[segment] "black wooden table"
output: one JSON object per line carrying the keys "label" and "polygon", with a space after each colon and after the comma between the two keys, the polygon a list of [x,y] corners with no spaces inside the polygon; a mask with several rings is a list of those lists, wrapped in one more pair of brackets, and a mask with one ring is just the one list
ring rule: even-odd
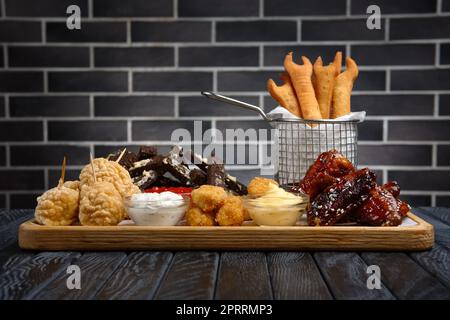
{"label": "black wooden table", "polygon": [[[20,250],[17,245],[17,229],[21,223],[32,217],[33,210],[0,210],[0,299],[237,299],[450,299],[450,208],[415,208],[413,212],[434,225],[436,242],[432,250],[421,252],[363,252],[198,252],[169,252],[165,251],[123,252],[34,252]],[[67,285],[67,267],[72,264],[81,267],[81,290],[68,290]],[[367,285],[367,269],[368,265],[379,265],[381,272],[381,289],[368,290]]]}

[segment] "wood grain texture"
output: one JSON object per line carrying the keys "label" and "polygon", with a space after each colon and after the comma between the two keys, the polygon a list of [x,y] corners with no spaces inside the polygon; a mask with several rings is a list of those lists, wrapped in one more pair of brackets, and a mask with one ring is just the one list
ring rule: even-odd
{"label": "wood grain texture", "polygon": [[19,226],[24,222],[32,218],[33,214],[32,216],[29,211],[15,210],[12,215],[7,216],[12,220],[0,227],[0,250],[1,250],[10,245],[17,242]]}
{"label": "wood grain texture", "polygon": [[217,272],[219,261],[219,254],[212,252],[177,252],[174,257],[171,266],[161,284],[159,290],[156,295],[155,299],[166,300],[205,300],[214,298],[214,292]]}
{"label": "wood grain texture", "polygon": [[431,274],[437,278],[442,282],[450,289],[450,251],[444,247],[436,243],[431,250],[422,252],[418,252],[410,253],[410,256]]}
{"label": "wood grain texture", "polygon": [[64,271],[79,254],[73,253],[66,253],[44,252],[36,255],[4,273],[0,277],[0,299],[20,299],[33,292],[34,291],[39,291],[42,286],[43,286],[60,273]]}
{"label": "wood grain texture", "polygon": [[302,299],[320,300],[333,298],[327,287],[310,253],[300,252],[276,252],[267,254],[268,265],[273,291],[275,299],[291,299],[295,300]]}
{"label": "wood grain texture", "polygon": [[418,225],[407,227],[372,227],[350,226],[314,227],[304,226],[282,227],[264,227],[252,226],[230,227],[194,227],[184,226],[162,227],[125,226],[103,227],[71,226],[60,227],[42,226],[30,221],[21,225],[19,233],[19,244],[21,248],[39,250],[147,250],[151,249],[166,250],[239,250],[246,249],[277,250],[388,250],[423,250],[431,247],[434,242],[433,227],[421,219],[411,214],[411,218],[418,222]]}
{"label": "wood grain texture", "polygon": [[360,256],[355,253],[327,252],[316,252],[314,257],[333,295],[337,299],[353,299],[357,300],[374,299],[396,299],[383,283],[380,290],[369,290],[367,287],[367,281],[368,275],[366,274],[367,266]]}
{"label": "wood grain texture", "polygon": [[450,208],[438,207],[427,207],[425,208],[420,208],[420,209],[425,211],[428,215],[438,220],[443,222],[447,225],[450,226]]}
{"label": "wood grain texture", "polygon": [[13,222],[23,221],[23,220],[28,218],[33,215],[33,210],[11,210],[1,209],[0,212],[0,228]]}
{"label": "wood grain texture", "polygon": [[66,272],[63,272],[53,279],[37,292],[36,292],[25,297],[28,298],[43,300],[58,300],[91,299],[95,294],[104,284],[108,280],[118,267],[126,258],[126,254],[117,252],[104,252],[102,253],[93,252],[86,253],[77,259],[72,263],[80,267],[81,275],[81,289],[75,289],[69,290],[67,287],[67,280],[69,276]]}
{"label": "wood grain texture", "polygon": [[365,262],[369,265],[378,265],[380,269],[382,281],[398,299],[414,300],[435,299],[450,299],[450,291],[439,281],[427,272],[406,254],[402,253],[363,253],[362,256]]}
{"label": "wood grain texture", "polygon": [[443,222],[437,219],[430,216],[428,212],[421,208],[415,208],[414,211],[415,214],[425,220],[429,223],[433,225],[435,236],[435,240],[439,243],[444,246],[448,249],[450,249],[450,226],[447,225]]}
{"label": "wood grain texture", "polygon": [[125,261],[108,280],[102,289],[96,293],[95,299],[152,299],[158,287],[160,282],[164,275],[172,258],[172,253],[168,252],[133,252],[128,255]]}
{"label": "wood grain texture", "polygon": [[262,300],[272,299],[273,297],[265,254],[261,252],[225,252],[221,254],[219,271],[218,276],[215,295],[215,299],[224,300],[241,300],[245,299]]}

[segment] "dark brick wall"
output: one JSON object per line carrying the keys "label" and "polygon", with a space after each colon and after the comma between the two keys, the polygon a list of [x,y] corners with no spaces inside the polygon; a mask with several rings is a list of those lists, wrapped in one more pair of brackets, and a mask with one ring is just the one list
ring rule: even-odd
{"label": "dark brick wall", "polygon": [[[36,195],[56,183],[61,157],[67,154],[69,161],[68,177],[75,177],[91,151],[99,156],[124,145],[132,149],[142,142],[156,143],[167,151],[171,130],[181,127],[193,130],[193,119],[204,119],[203,128],[267,128],[257,115],[199,97],[199,90],[215,90],[251,103],[263,105],[267,112],[277,104],[265,92],[265,80],[280,73],[284,54],[291,50],[314,58],[318,55],[329,61],[338,49],[357,59],[361,70],[353,98],[353,110],[367,110],[367,121],[360,126],[360,163],[375,168],[380,180],[397,179],[403,187],[405,196],[414,205],[450,205],[450,1],[442,0],[134,0],[0,0],[0,207],[33,207]],[[82,30],[70,31],[65,26],[66,8],[71,4],[80,5],[82,13]],[[382,30],[371,31],[366,28],[366,7],[378,3],[382,12]],[[256,165],[229,168],[245,181],[259,172]]]}

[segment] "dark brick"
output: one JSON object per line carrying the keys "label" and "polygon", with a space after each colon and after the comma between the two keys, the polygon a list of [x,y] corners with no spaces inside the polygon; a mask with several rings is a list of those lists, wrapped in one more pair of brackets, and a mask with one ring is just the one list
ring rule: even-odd
{"label": "dark brick", "polygon": [[209,42],[211,39],[211,23],[204,21],[177,21],[175,22],[132,22],[131,27],[131,37],[133,42]]}
{"label": "dark brick", "polygon": [[259,47],[221,47],[187,47],[179,49],[179,65],[183,66],[259,66]]}
{"label": "dark brick", "polygon": [[0,194],[0,208],[6,208],[6,195],[4,194]]}
{"label": "dark brick", "polygon": [[342,51],[345,57],[345,46],[333,45],[298,45],[296,46],[265,46],[264,51],[264,66],[282,66],[285,58],[286,54],[292,51],[294,54],[295,60],[300,64],[300,57],[303,55],[309,57],[313,64],[315,60],[320,55],[325,62],[333,60],[335,55],[337,51]]}
{"label": "dark brick", "polygon": [[43,91],[43,72],[14,71],[0,71],[0,92],[39,92]]}
{"label": "dark brick", "polygon": [[133,90],[136,91],[197,91],[212,90],[212,72],[186,72],[178,71],[176,72],[135,72],[133,75]]}
{"label": "dark brick", "polygon": [[448,0],[443,0],[442,3],[442,11],[446,12],[449,11],[450,11],[450,1]]}
{"label": "dark brick", "polygon": [[9,101],[10,117],[50,117],[89,116],[89,97],[85,96],[11,96]]}
{"label": "dark brick", "polygon": [[21,193],[19,194],[10,194],[10,209],[33,209],[36,207],[37,203],[37,197],[40,196],[40,193]]}
{"label": "dark brick", "polygon": [[259,16],[259,0],[229,0],[225,1],[217,0],[178,0],[178,16],[183,17],[222,17],[229,16],[233,17],[248,16]]}
{"label": "dark brick", "polygon": [[360,71],[357,79],[355,82],[353,89],[355,91],[364,91],[381,90],[385,90],[386,86],[386,76],[385,71]]}
{"label": "dark brick", "polygon": [[320,15],[344,15],[346,12],[346,0],[324,0],[320,1],[300,0],[265,0],[264,5],[264,16],[297,16]]}
{"label": "dark brick", "polygon": [[369,115],[432,115],[434,108],[434,95],[413,95],[397,94],[391,95],[384,94],[380,95],[352,95],[352,111],[366,111],[368,116]]}
{"label": "dark brick", "polygon": [[39,47],[33,46],[29,47],[23,46],[18,47],[10,47],[8,52],[9,60],[9,66],[12,67],[89,67],[89,48],[85,47]]}
{"label": "dark brick", "polygon": [[5,115],[5,101],[6,97],[0,97],[0,117],[4,117]]}
{"label": "dark brick", "polygon": [[123,141],[127,139],[127,126],[125,121],[49,121],[48,126],[48,138],[52,141],[84,141],[88,140],[97,141]]}
{"label": "dark brick", "polygon": [[227,42],[228,41],[271,41],[275,42],[286,41],[297,41],[297,23],[294,21],[239,21],[235,22],[216,22],[216,37],[217,41]]}
{"label": "dark brick", "polygon": [[44,172],[41,170],[21,170],[9,169],[0,170],[0,190],[4,190],[8,191],[13,190],[42,190],[45,188],[44,183]]}
{"label": "dark brick", "polygon": [[[264,120],[248,120],[244,121],[235,120],[217,121],[216,128],[221,131],[224,137],[228,141],[232,141],[231,136],[229,140],[227,137],[227,130],[241,130],[248,131],[248,135],[253,134],[250,136],[253,140],[254,136],[253,133],[256,133],[256,137],[260,140],[270,140],[271,136],[271,131],[269,131],[274,129]],[[261,136],[259,131],[260,129],[267,130],[265,136],[261,131]],[[239,139],[239,141],[248,140],[250,137],[241,137],[245,139]],[[234,132],[228,131],[232,134]],[[235,131],[236,134],[240,132]],[[235,137],[234,140],[238,140]]]}
{"label": "dark brick", "polygon": [[399,198],[403,201],[407,202],[411,207],[431,206],[431,196],[427,195],[407,195],[401,194]]}
{"label": "dark brick", "polygon": [[450,120],[415,120],[405,121],[401,121],[389,121],[388,128],[388,136],[389,140],[436,140],[440,141],[445,140],[450,140]]}
{"label": "dark brick", "polygon": [[391,73],[391,89],[394,90],[450,90],[450,69],[434,69],[432,70],[393,70]]}
{"label": "dark brick", "polygon": [[359,65],[433,65],[435,56],[435,44],[390,44],[388,45],[354,45],[351,49],[352,56]]}
{"label": "dark brick", "polygon": [[[49,170],[48,173],[48,182],[49,188],[51,188],[57,186],[61,175],[61,170],[57,169],[59,170]],[[65,181],[70,181],[79,180],[79,178],[80,170],[74,169],[66,169],[65,176]]]}
{"label": "dark brick", "polygon": [[[179,97],[179,116],[196,117],[200,118],[202,117],[225,116],[233,117],[236,116],[256,116],[256,113],[246,109],[230,106],[229,104],[217,101],[212,101],[203,97]],[[232,98],[256,105],[259,105],[259,98],[254,96],[232,96]]]}
{"label": "dark brick", "polygon": [[441,207],[450,207],[450,196],[437,196],[436,199],[436,206]]}
{"label": "dark brick", "polygon": [[16,166],[42,166],[53,165],[57,166],[62,164],[62,159],[66,156],[68,165],[83,165],[89,161],[89,152],[90,150],[88,146],[52,145],[44,145],[34,146],[30,145],[26,146],[23,145],[19,146],[11,146],[10,149],[11,165]]}
{"label": "dark brick", "polygon": [[137,0],[130,1],[114,0],[95,0],[93,8],[94,16],[99,17],[166,17],[173,16],[173,1],[159,1]]}
{"label": "dark brick", "polygon": [[174,48],[154,47],[134,47],[124,48],[102,47],[100,48],[95,48],[95,66],[102,67],[131,67],[174,66]]}
{"label": "dark brick", "polygon": [[[181,129],[185,129],[189,131],[191,136],[191,140],[193,141],[195,137],[194,126],[195,125],[193,121],[175,120],[169,120],[165,121],[159,120],[161,121],[133,121],[132,128],[132,136],[134,141],[157,141],[155,140],[171,141],[171,136],[174,130]],[[199,133],[203,135],[204,131],[211,128],[211,125],[209,121],[202,121],[202,132]]]}
{"label": "dark brick", "polygon": [[450,95],[440,95],[439,98],[439,114],[442,115],[450,115]]}
{"label": "dark brick", "polygon": [[358,147],[359,163],[363,165],[409,165],[414,166],[427,165],[431,165],[432,147],[428,145],[377,145],[379,146],[371,145],[360,145]]}
{"label": "dark brick", "polygon": [[120,117],[129,116],[174,116],[174,97],[158,96],[97,96],[95,99],[95,116],[116,116]]}
{"label": "dark brick", "polygon": [[366,14],[367,7],[374,4],[379,6],[381,9],[381,14],[390,14],[413,13],[436,13],[436,0],[379,0],[375,1],[371,0],[353,0],[351,3],[351,14]]}
{"label": "dark brick", "polygon": [[1,50],[0,53],[0,67],[4,67],[4,54],[3,52],[5,51]]}
{"label": "dark brick", "polygon": [[6,163],[6,147],[2,146],[1,148],[0,146],[0,166],[4,166]]}
{"label": "dark brick", "polygon": [[367,120],[362,123],[358,125],[358,139],[361,141],[367,140],[369,141],[382,140],[383,125],[382,121],[373,121]]}
{"label": "dark brick", "polygon": [[91,71],[78,71],[76,72],[49,72],[48,77],[49,87],[49,91],[60,92],[113,92],[128,91],[128,77],[127,72]]}
{"label": "dark brick", "polygon": [[440,166],[450,166],[450,145],[438,145],[437,154],[437,164]]}
{"label": "dark brick", "polygon": [[265,92],[267,89],[266,83],[269,78],[277,79],[280,71],[218,71],[218,91],[261,91]]}
{"label": "dark brick", "polygon": [[97,157],[107,157],[109,154],[114,153],[119,150],[123,150],[125,147],[128,151],[136,153],[139,151],[139,145],[114,144],[116,145],[95,145],[94,148],[94,156]]}
{"label": "dark brick", "polygon": [[204,149],[203,157],[209,157],[213,154],[224,162],[225,165],[259,165],[259,146],[255,144],[249,145],[251,144],[224,144],[220,143],[215,145],[214,144]]}
{"label": "dark brick", "polygon": [[440,64],[450,64],[450,44],[448,43],[443,43],[442,45],[441,43],[440,58]]}
{"label": "dark brick", "polygon": [[47,22],[46,29],[48,42],[126,42],[126,22],[89,22],[83,21],[81,30],[69,30],[66,25],[66,23],[54,22]]}
{"label": "dark brick", "polygon": [[422,170],[424,171],[414,170],[403,171],[397,170],[399,171],[389,171],[388,174],[389,180],[396,180],[402,188],[402,190],[430,190],[443,191],[450,190],[450,171],[440,170]]}
{"label": "dark brick", "polygon": [[307,20],[302,22],[301,30],[302,34],[302,41],[335,41],[358,40],[384,40],[384,19],[382,22],[382,30],[369,30],[366,25],[366,19],[336,20],[328,19],[324,20],[311,21]]}
{"label": "dark brick", "polygon": [[41,121],[0,121],[0,141],[8,142],[9,141],[43,141],[43,126]]}
{"label": "dark brick", "polygon": [[422,17],[420,18],[413,18],[391,19],[390,24],[390,39],[394,40],[401,39],[425,39],[450,38],[450,17],[432,17],[430,18]]}
{"label": "dark brick", "polygon": [[6,16],[25,17],[67,17],[69,16],[66,12],[67,7],[71,5],[76,5],[80,7],[81,15],[86,17],[88,12],[87,0],[41,0],[37,1],[23,0],[5,0],[6,12]]}
{"label": "dark brick", "polygon": [[0,42],[41,42],[41,23],[32,21],[0,21]]}

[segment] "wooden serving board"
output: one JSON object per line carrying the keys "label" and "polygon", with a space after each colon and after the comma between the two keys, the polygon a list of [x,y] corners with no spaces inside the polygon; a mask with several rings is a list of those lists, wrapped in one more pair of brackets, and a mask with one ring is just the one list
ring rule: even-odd
{"label": "wooden serving board", "polygon": [[174,226],[170,227],[130,226],[93,227],[89,226],[70,226],[56,227],[39,225],[32,220],[26,222],[21,225],[19,231],[19,246],[24,249],[41,250],[186,250],[203,250],[207,249],[222,250],[350,250],[416,251],[432,248],[434,241],[434,235],[433,226],[410,212],[407,216],[418,224],[412,226],[380,227],[348,226],[313,227],[307,226],[273,227],[265,226],[211,227]]}

